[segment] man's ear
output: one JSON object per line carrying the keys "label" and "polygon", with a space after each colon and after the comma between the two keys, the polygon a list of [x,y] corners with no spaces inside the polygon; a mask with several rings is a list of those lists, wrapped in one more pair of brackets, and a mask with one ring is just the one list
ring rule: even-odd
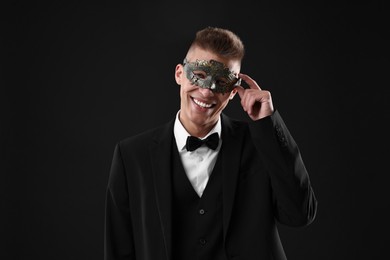
{"label": "man's ear", "polygon": [[177,84],[180,85],[181,85],[182,81],[183,73],[183,66],[182,64],[178,64],[177,66],[176,64],[175,73],[175,79]]}
{"label": "man's ear", "polygon": [[237,90],[235,87],[231,92],[229,98],[231,101],[233,99],[237,92]]}

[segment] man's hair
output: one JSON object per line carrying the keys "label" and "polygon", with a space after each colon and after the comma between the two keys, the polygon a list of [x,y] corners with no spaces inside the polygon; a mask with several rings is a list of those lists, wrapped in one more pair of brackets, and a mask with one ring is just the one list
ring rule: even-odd
{"label": "man's hair", "polygon": [[240,61],[243,59],[245,52],[244,46],[240,38],[236,34],[229,30],[220,28],[212,27],[207,27],[197,32],[195,38],[192,43],[190,49],[196,46],[201,48],[212,52],[223,57],[231,59],[236,59]]}

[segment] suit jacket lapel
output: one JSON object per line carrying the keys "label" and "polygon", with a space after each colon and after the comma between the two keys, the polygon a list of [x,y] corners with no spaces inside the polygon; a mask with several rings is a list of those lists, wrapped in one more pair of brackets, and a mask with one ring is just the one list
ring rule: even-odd
{"label": "suit jacket lapel", "polygon": [[167,259],[171,259],[172,253],[172,194],[171,171],[171,157],[173,134],[173,127],[174,121],[171,121],[163,127],[158,129],[155,133],[150,149],[151,161],[154,180],[154,184],[156,193],[156,198],[160,220],[162,230],[164,237],[165,246]]}
{"label": "suit jacket lapel", "polygon": [[222,141],[223,141],[221,150],[222,160],[223,186],[223,225],[224,241],[225,241],[227,232],[230,222],[236,189],[240,163],[240,157],[237,151],[241,151],[241,147],[243,142],[243,134],[239,135],[232,122],[229,118],[222,114]]}

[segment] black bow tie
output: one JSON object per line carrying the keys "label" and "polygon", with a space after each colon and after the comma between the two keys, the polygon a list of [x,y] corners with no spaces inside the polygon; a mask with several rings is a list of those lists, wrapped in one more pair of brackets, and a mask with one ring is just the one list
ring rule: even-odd
{"label": "black bow tie", "polygon": [[203,145],[201,144],[206,144],[209,148],[214,150],[218,147],[219,141],[219,137],[218,133],[214,133],[204,139],[203,140],[193,136],[188,136],[186,144],[186,147],[187,151],[193,151]]}

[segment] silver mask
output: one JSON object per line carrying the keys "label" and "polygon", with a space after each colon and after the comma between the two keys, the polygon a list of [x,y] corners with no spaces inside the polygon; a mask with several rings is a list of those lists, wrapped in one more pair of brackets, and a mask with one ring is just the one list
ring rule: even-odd
{"label": "silver mask", "polygon": [[234,72],[230,71],[230,69],[220,62],[213,60],[197,60],[194,62],[188,62],[185,58],[183,63],[186,76],[191,83],[202,88],[206,88],[211,90],[217,93],[223,93],[223,94],[231,92],[236,86],[240,85],[241,81]]}

